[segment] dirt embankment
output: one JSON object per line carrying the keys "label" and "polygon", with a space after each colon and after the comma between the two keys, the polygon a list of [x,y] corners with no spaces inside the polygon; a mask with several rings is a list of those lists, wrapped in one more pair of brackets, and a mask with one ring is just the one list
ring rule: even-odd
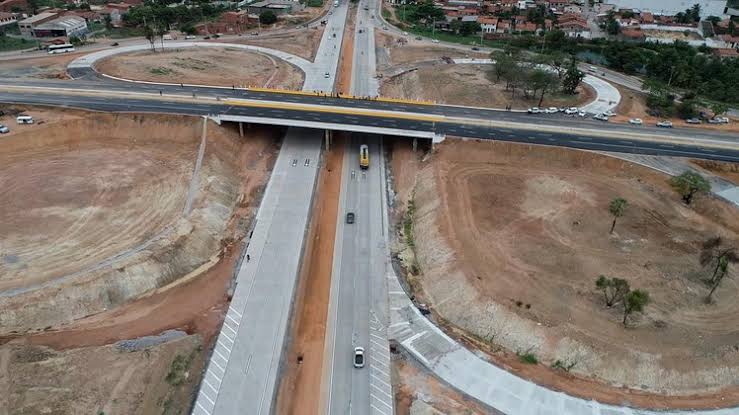
{"label": "dirt embankment", "polygon": [[[509,104],[515,109],[522,109],[539,105],[539,97],[533,97],[525,98],[521,91],[517,90],[514,97],[510,91],[506,91],[504,80],[496,83],[491,80],[491,65],[457,64],[443,64],[440,60],[438,65],[421,67],[416,70],[385,79],[381,87],[381,95],[396,98],[428,100],[446,104],[498,108],[504,108]],[[545,95],[542,106],[579,106],[593,100],[595,95],[594,89],[583,83],[578,89],[576,95],[552,94]]]}
{"label": "dirt embankment", "polygon": [[286,62],[268,55],[226,47],[222,48],[196,48],[168,49],[156,52],[146,51],[115,55],[96,64],[96,70],[102,73],[121,78],[154,82],[184,83],[225,86],[246,86],[269,87],[289,89],[298,89],[302,86],[304,78],[302,71]]}
{"label": "dirt embankment", "polygon": [[[209,124],[201,168],[193,175],[202,129],[201,118],[151,115],[107,115],[74,111],[50,111],[28,108],[38,124],[16,128],[5,139],[1,155],[0,182],[11,182],[18,193],[0,206],[4,238],[0,276],[4,287],[3,329],[29,332],[5,336],[0,347],[0,387],[9,393],[0,395],[0,407],[18,413],[188,413],[210,345],[222,322],[229,302],[227,292],[278,149],[279,129],[247,129],[245,138],[240,138],[237,129]],[[111,345],[123,340],[157,335],[167,329],[183,330],[182,336],[152,343],[147,338]],[[183,214],[190,189],[194,189],[191,214]],[[160,236],[140,250],[151,232]],[[110,292],[126,293],[111,298]],[[31,227],[39,221],[47,226]],[[40,334],[35,327],[46,327]]]}
{"label": "dirt embankment", "polygon": [[[570,374],[561,374],[542,365],[510,364],[526,377],[579,396],[652,407],[708,407],[738,404],[739,396],[733,382],[739,375],[738,328],[739,306],[734,299],[739,292],[739,282],[728,277],[716,292],[714,304],[703,303],[709,290],[704,281],[708,271],[697,264],[701,242],[718,234],[736,244],[739,239],[739,212],[731,205],[710,197],[703,197],[688,208],[668,186],[666,176],[631,163],[588,152],[496,142],[452,142],[443,143],[429,161],[420,163],[418,173],[398,182],[400,195],[415,195],[414,239],[421,276],[410,277],[422,301],[432,304],[441,318],[492,353],[492,358],[504,362],[511,352],[533,352],[547,367],[557,360],[574,366]],[[627,328],[621,324],[622,306],[606,307],[593,283],[599,274],[627,279],[632,288],[648,289],[652,300],[643,315],[635,315]],[[623,197],[630,203],[612,235],[608,233],[611,221],[607,203],[615,197]]]}
{"label": "dirt embankment", "polygon": [[[263,151],[270,146],[265,141],[243,144],[235,131],[210,125],[201,168],[193,178],[202,132],[202,119],[188,117],[141,115],[108,115],[87,113],[84,117],[52,124],[37,125],[6,138],[0,151],[0,183],[9,193],[0,207],[3,256],[0,266],[0,304],[4,311],[0,317],[2,335],[38,331],[61,327],[81,318],[113,309],[152,291],[200,274],[216,264],[227,236],[226,230],[235,208],[253,195],[240,193],[242,183],[240,154],[248,147]],[[266,168],[248,179],[257,185],[265,179]],[[184,214],[188,196],[193,200],[191,213]],[[192,180],[194,193],[189,195]]]}

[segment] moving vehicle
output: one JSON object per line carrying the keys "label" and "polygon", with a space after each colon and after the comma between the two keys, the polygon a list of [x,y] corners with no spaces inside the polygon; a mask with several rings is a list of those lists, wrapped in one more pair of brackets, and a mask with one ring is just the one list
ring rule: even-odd
{"label": "moving vehicle", "polygon": [[114,47],[119,46],[119,42],[115,42],[110,45]]}
{"label": "moving vehicle", "polygon": [[673,126],[672,122],[668,120],[665,120],[661,121],[656,123],[658,124],[655,124],[659,127],[666,128],[672,128]]}
{"label": "moving vehicle", "polygon": [[192,35],[186,35],[185,38],[185,40],[192,40],[196,38],[196,36]]}
{"label": "moving vehicle", "polygon": [[360,158],[359,162],[361,170],[362,169],[368,169],[369,165],[369,161],[368,146],[364,144],[360,146]]}
{"label": "moving vehicle", "polygon": [[339,1],[337,0],[335,1],[334,2],[334,7],[339,7]]}
{"label": "moving vehicle", "polygon": [[51,45],[47,47],[48,54],[57,54],[61,53],[74,52],[75,50],[74,46],[71,44],[67,43],[65,44],[55,45]]}
{"label": "moving vehicle", "polygon": [[330,74],[329,72],[325,72],[324,77],[325,78],[330,78]]}
{"label": "moving vehicle", "polygon": [[349,224],[353,224],[355,221],[355,214],[352,212],[348,212],[346,215],[346,223]]}
{"label": "moving vehicle", "polygon": [[432,39],[432,43],[439,43],[439,40],[437,39]]}
{"label": "moving vehicle", "polygon": [[33,124],[34,122],[33,118],[31,116],[27,115],[20,115],[16,117],[16,122],[19,124]]}
{"label": "moving vehicle", "polygon": [[8,131],[10,131],[8,127],[2,124],[0,124],[0,134],[5,134],[10,132]]}
{"label": "moving vehicle", "polygon": [[355,347],[354,351],[353,364],[355,368],[363,368],[365,363],[364,348],[360,347]]}
{"label": "moving vehicle", "polygon": [[470,49],[474,51],[478,51],[480,50],[479,47],[474,46]]}
{"label": "moving vehicle", "polygon": [[629,119],[629,124],[636,125],[642,125],[643,123],[642,119],[638,118],[633,118]]}

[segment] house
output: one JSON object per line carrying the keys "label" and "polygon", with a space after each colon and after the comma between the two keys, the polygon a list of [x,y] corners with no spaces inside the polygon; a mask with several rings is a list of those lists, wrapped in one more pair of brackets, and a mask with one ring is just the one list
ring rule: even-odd
{"label": "house", "polygon": [[498,22],[499,19],[494,17],[480,17],[477,22],[480,24],[482,32],[487,34],[490,33],[496,33]]}
{"label": "house", "polygon": [[26,19],[20,21],[18,24],[20,31],[22,37],[27,38],[33,38],[34,36],[33,31],[35,27],[46,22],[54,19],[58,16],[57,13],[49,12],[44,12],[30,17]]}
{"label": "house", "polygon": [[5,26],[10,25],[16,23],[17,19],[14,14],[5,12],[0,12],[0,33],[2,33]]}
{"label": "house", "polygon": [[580,37],[589,39],[591,36],[591,31],[588,23],[586,19],[578,15],[567,14],[561,17],[558,22],[557,27],[564,32],[570,37]]}
{"label": "house", "polygon": [[87,23],[84,18],[74,15],[67,15],[39,24],[33,28],[33,37],[37,38],[58,37],[70,37],[72,36],[83,37],[88,33]]}
{"label": "house", "polygon": [[651,12],[645,11],[640,14],[640,17],[641,23],[646,24],[654,24],[655,22],[654,16]]}
{"label": "house", "polygon": [[496,33],[510,33],[512,26],[511,22],[507,20],[503,20],[505,21],[499,21],[496,29]]}
{"label": "house", "polygon": [[568,4],[561,9],[565,13],[580,14],[582,13],[582,9],[580,6],[572,4]]}
{"label": "house", "polygon": [[302,10],[302,5],[298,2],[287,0],[264,0],[249,4],[247,7],[247,13],[258,15],[266,11],[271,11],[275,13],[275,15],[280,15],[289,14],[293,12]]}
{"label": "house", "polygon": [[570,0],[548,0],[548,7],[552,9],[556,9],[561,10],[566,6],[570,5]]}
{"label": "house", "polygon": [[514,29],[520,33],[533,33],[537,31],[537,26],[535,23],[531,22],[523,22],[525,23],[517,24]]}
{"label": "house", "polygon": [[717,49],[712,49],[712,53],[716,56],[717,56],[723,59],[728,58],[739,58],[739,51],[733,48],[715,48]]}
{"label": "house", "polygon": [[639,27],[627,27],[629,28],[624,28],[620,31],[619,35],[623,40],[636,41],[644,41],[646,37]]}
{"label": "house", "polygon": [[734,48],[739,48],[739,36],[732,36],[728,34],[724,34],[726,35],[721,35],[720,37],[729,47]]}

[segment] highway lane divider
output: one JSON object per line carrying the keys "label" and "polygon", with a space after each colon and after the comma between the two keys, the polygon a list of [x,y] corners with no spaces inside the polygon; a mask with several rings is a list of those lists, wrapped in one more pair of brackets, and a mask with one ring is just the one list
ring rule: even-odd
{"label": "highway lane divider", "polygon": [[286,94],[306,96],[322,96],[346,99],[382,102],[408,104],[415,105],[425,105],[432,106],[437,104],[432,101],[382,97],[373,97],[369,98],[365,97],[351,95],[326,93],[317,91],[305,91],[281,89],[256,87],[247,87],[245,89],[251,92],[258,92],[278,94]]}

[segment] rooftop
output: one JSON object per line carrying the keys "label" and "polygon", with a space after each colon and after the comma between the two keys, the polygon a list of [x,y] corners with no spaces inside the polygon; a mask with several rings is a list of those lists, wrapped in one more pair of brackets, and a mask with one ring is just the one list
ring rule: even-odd
{"label": "rooftop", "polygon": [[85,23],[85,19],[78,16],[69,15],[42,24],[36,27],[36,29],[45,30],[63,28],[67,28],[71,29],[76,28]]}
{"label": "rooftop", "polygon": [[44,12],[30,17],[19,22],[19,23],[30,24],[47,19],[53,17],[57,15],[57,13],[49,12]]}

